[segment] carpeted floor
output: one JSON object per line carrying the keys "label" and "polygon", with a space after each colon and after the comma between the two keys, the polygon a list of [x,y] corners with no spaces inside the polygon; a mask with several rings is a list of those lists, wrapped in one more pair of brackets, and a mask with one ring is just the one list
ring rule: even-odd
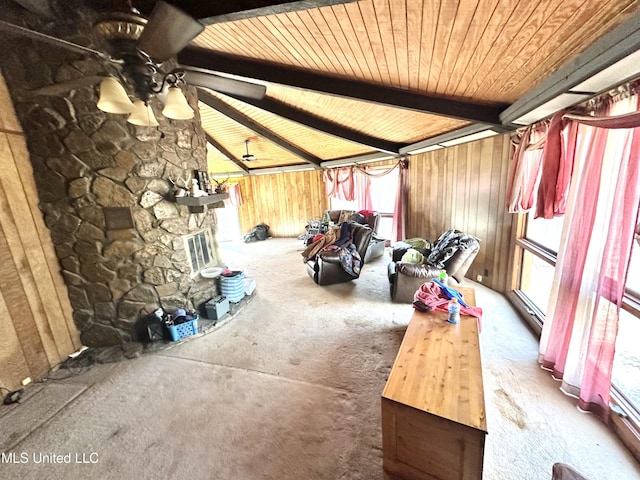
{"label": "carpeted floor", "polygon": [[[139,479],[292,480],[381,479],[380,396],[412,311],[411,306],[389,302],[385,256],[366,265],[360,278],[354,282],[326,287],[316,286],[306,274],[301,255],[302,243],[295,239],[271,239],[251,244],[223,243],[223,258],[231,268],[243,270],[258,283],[254,296],[240,312],[205,335],[193,337],[133,360],[95,366],[63,380],[53,380],[30,386],[21,405],[0,407],[0,478],[49,479]],[[485,309],[481,343],[489,436],[487,437],[484,480],[549,480],[554,461],[570,463],[592,479],[640,479],[640,468],[618,440],[595,417],[578,412],[571,399],[559,392],[557,383],[536,365],[537,342],[502,296],[470,281],[465,283],[476,288],[477,303]],[[38,462],[56,457],[59,463]]]}

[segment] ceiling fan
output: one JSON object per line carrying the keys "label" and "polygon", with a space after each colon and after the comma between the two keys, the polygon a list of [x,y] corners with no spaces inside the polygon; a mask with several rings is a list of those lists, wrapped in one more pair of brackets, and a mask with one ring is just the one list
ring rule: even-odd
{"label": "ceiling fan", "polygon": [[[260,99],[265,96],[266,86],[236,79],[195,70],[183,65],[176,65],[174,59],[177,53],[181,50],[203,31],[204,27],[201,23],[175,6],[160,0],[155,5],[147,20],[138,11],[130,7],[130,1],[127,9],[117,8],[113,11],[101,14],[93,25],[92,33],[101,45],[101,49],[91,48],[12,23],[0,20],[0,30],[9,33],[48,43],[74,52],[92,56],[101,60],[107,70],[113,73],[133,90],[137,98],[146,104],[154,95],[171,93],[171,88],[183,83],[250,98]],[[23,6],[25,0],[15,0]]]}
{"label": "ceiling fan", "polygon": [[244,141],[246,149],[246,154],[242,155],[242,160],[248,162],[254,161],[258,159],[254,156],[255,155],[249,153],[249,139],[248,139]]}

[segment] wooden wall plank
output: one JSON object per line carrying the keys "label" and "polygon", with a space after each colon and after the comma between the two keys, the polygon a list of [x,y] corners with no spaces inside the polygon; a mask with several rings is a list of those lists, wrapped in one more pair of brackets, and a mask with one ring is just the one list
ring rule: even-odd
{"label": "wooden wall plank", "polygon": [[[483,275],[483,284],[497,291],[505,292],[506,285],[509,238],[511,229],[511,218],[505,208],[506,185],[510,151],[508,134],[413,156],[409,160],[409,202],[407,216],[407,237],[422,237],[434,242],[447,229],[456,228],[481,239],[481,249],[466,277],[475,280],[477,275]],[[489,276],[484,275],[485,269],[489,271]]]}
{"label": "wooden wall plank", "polygon": [[0,364],[3,366],[0,369],[0,386],[12,390],[17,389],[21,385],[20,381],[25,378],[32,376],[32,374],[26,359],[18,336],[12,322],[7,321],[10,317],[10,313],[7,307],[2,291],[0,291],[0,318],[5,319],[0,321]]}
{"label": "wooden wall plank", "polygon": [[14,166],[7,165],[7,171],[11,176],[15,175],[17,185],[21,185],[25,196],[10,202],[13,210],[25,220],[29,220],[20,231],[25,248],[28,248],[28,259],[37,280],[38,291],[45,305],[46,316],[52,329],[55,339],[60,358],[64,358],[67,354],[75,351],[81,347],[79,333],[73,321],[73,310],[69,300],[67,287],[60,272],[60,266],[49,231],[44,222],[41,211],[38,207],[37,189],[25,139],[18,135],[9,135],[8,140],[14,160]]}
{"label": "wooden wall plank", "polygon": [[257,224],[263,222],[270,226],[270,234],[275,237],[296,237],[304,233],[307,222],[311,219],[320,219],[325,210],[329,208],[329,202],[325,195],[321,171],[307,171],[245,177],[239,180],[240,187],[244,203],[239,209],[240,223],[243,233],[249,232]]}
{"label": "wooden wall plank", "polygon": [[[3,267],[7,269],[2,280],[2,289],[11,309],[14,322],[20,322],[20,315],[28,315],[34,320],[37,331],[29,333],[39,335],[45,355],[53,365],[57,360],[58,354],[52,331],[46,318],[46,314],[35,279],[42,270],[37,264],[36,271],[32,270],[34,266],[30,261],[30,256],[35,253],[32,225],[26,204],[26,198],[18,177],[8,139],[6,134],[0,133],[0,156],[3,160],[3,174],[0,178],[0,222],[4,236],[2,259]],[[43,260],[39,255],[35,263],[39,263]]]}
{"label": "wooden wall plank", "polygon": [[71,306],[51,239],[38,206],[38,196],[25,139],[4,82],[0,76],[0,115],[4,126],[11,125],[13,129],[3,129],[0,133],[0,335],[2,339],[0,343],[0,381],[6,388],[16,388],[27,375],[37,379],[42,378],[56,365],[81,346],[79,335],[73,322]]}
{"label": "wooden wall plank", "polygon": [[[49,345],[54,341],[50,332],[40,332],[25,291],[22,286],[19,273],[9,247],[9,235],[17,236],[15,232],[7,231],[4,227],[4,217],[0,221],[0,290],[9,314],[2,318],[0,322],[12,323],[21,346],[26,355],[25,359],[31,373],[35,377],[45,374],[53,363],[48,357],[43,343],[46,341]],[[0,189],[0,215],[6,210],[6,198]],[[4,370],[5,362],[12,363],[13,359],[5,356],[8,352],[1,351],[0,361]],[[15,382],[23,378],[16,377]]]}

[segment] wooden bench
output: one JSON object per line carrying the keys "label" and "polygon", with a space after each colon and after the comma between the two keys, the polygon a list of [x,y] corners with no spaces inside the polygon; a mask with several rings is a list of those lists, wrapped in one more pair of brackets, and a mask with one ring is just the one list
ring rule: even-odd
{"label": "wooden bench", "polygon": [[[459,325],[446,323],[447,313],[438,311],[426,313],[414,311],[382,395],[383,468],[385,480],[480,480],[482,475],[485,436],[487,432],[477,319],[463,314]],[[475,305],[475,294],[472,288],[458,288],[468,305]]]}

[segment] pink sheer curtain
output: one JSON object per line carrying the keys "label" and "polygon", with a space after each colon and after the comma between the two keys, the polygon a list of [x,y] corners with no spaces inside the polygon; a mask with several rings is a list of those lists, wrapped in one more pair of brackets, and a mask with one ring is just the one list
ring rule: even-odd
{"label": "pink sheer curtain", "polygon": [[[575,145],[568,141],[563,150],[565,154],[574,153],[574,167],[568,199],[562,239],[553,281],[552,293],[540,341],[540,361],[544,367],[552,370],[557,378],[562,378],[562,389],[579,397],[579,406],[604,415],[608,411],[612,369],[617,331],[619,310],[622,299],[640,199],[640,176],[638,172],[638,163],[640,156],[640,128],[615,130],[593,127],[586,124],[570,125],[565,138],[575,138]],[[610,120],[617,115],[639,110],[638,94],[611,103],[606,112],[609,116],[608,127],[616,124]]]}
{"label": "pink sheer curtain", "polygon": [[398,181],[398,186],[394,211],[392,227],[392,235],[391,242],[394,243],[406,238],[406,215],[408,204],[408,161],[403,159],[398,164],[399,168]]}
{"label": "pink sheer curtain", "polygon": [[550,120],[542,153],[541,163],[542,163],[540,182],[538,188],[535,218],[542,217],[548,219],[552,218],[557,215],[562,215],[564,211],[557,211],[556,209],[560,203],[556,201],[556,198],[564,193],[568,187],[570,177],[563,177],[566,184],[560,185],[558,181],[560,177],[560,173],[565,171],[567,165],[572,166],[573,157],[569,158],[565,155],[566,149],[563,148],[563,137],[562,133],[565,122],[563,118],[564,110],[555,114]]}
{"label": "pink sheer curtain", "polygon": [[325,183],[326,194],[327,196],[349,201],[354,201],[356,192],[353,167],[344,167],[325,170],[323,174]]}
{"label": "pink sheer curtain", "polygon": [[239,184],[233,184],[228,186],[228,190],[229,198],[228,200],[230,204],[237,207],[242,205],[243,203],[242,197]]}
{"label": "pink sheer curtain", "polygon": [[547,128],[545,123],[535,127],[529,125],[521,135],[515,150],[507,187],[507,207],[509,212],[514,213],[526,212],[533,207],[540,178],[542,161],[542,155]]}
{"label": "pink sheer curtain", "polygon": [[364,210],[374,210],[371,193],[371,181],[369,176],[364,171],[356,170],[355,173],[355,186],[356,194],[355,192],[356,209],[357,211]]}

